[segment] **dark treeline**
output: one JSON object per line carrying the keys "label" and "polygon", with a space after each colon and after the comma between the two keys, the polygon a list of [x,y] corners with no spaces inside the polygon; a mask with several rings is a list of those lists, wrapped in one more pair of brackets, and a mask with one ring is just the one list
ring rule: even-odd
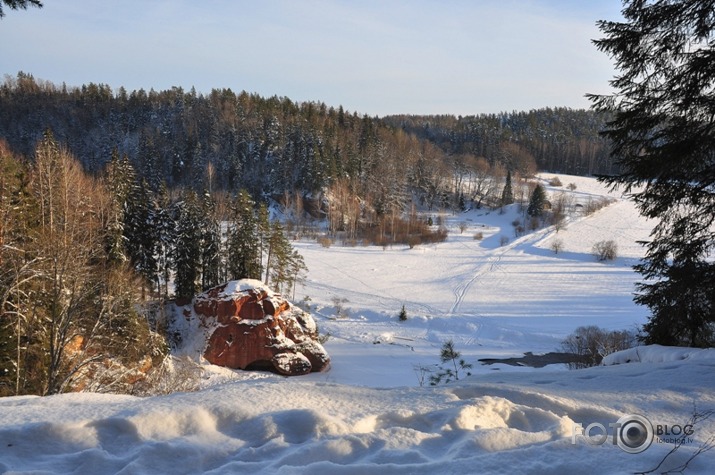
{"label": "dark treeline", "polygon": [[533,156],[539,170],[580,175],[610,174],[614,171],[608,143],[598,132],[605,128],[606,115],[598,112],[565,108],[547,108],[526,112],[517,112],[461,117],[448,115],[428,116],[412,116],[400,115],[383,118],[384,122],[432,142],[449,154],[471,154],[502,162],[508,167],[520,150]]}
{"label": "dark treeline", "polygon": [[469,174],[480,159],[503,170],[492,175],[504,177],[503,168],[527,174],[538,169],[583,174],[610,172],[607,146],[597,134],[604,118],[592,112],[566,109],[546,109],[530,112],[458,118],[450,116],[372,118],[314,102],[296,103],[289,99],[216,89],[205,95],[177,88],[161,91],[115,91],[103,84],[90,84],[79,87],[58,86],[19,72],[16,78],[7,76],[0,89],[0,134],[15,152],[30,157],[36,144],[48,128],[91,173],[101,173],[116,148],[121,156],[127,155],[140,176],[146,179],[151,189],[157,190],[163,181],[170,188],[190,186],[198,191],[206,188],[230,191],[247,190],[256,199],[299,193],[305,196],[322,192],[339,181],[346,182],[351,192],[367,202],[380,214],[398,203],[404,206],[413,191],[432,201],[454,192],[460,175]]}

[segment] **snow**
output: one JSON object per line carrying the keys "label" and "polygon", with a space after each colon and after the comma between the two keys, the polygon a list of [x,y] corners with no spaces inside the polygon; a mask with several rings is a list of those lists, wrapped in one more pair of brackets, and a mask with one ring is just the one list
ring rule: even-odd
{"label": "snow", "polygon": [[[518,357],[529,350],[535,354],[558,350],[562,339],[580,325],[596,325],[609,329],[630,329],[645,322],[646,310],[632,304],[633,283],[639,279],[630,267],[643,253],[634,240],[647,238],[652,225],[638,216],[631,203],[604,190],[594,179],[560,176],[561,181],[578,185],[573,194],[580,202],[609,195],[617,201],[590,216],[581,216],[575,207],[564,229],[546,228],[515,238],[511,223],[521,212],[513,205],[503,212],[479,210],[444,216],[451,234],[445,243],[407,248],[321,246],[313,242],[295,242],[310,270],[306,283],[296,291],[297,302],[307,296],[322,334],[331,334],[324,345],[332,359],[331,371],[290,378],[259,372],[238,372],[205,365],[201,391],[148,398],[82,393],[45,397],[0,398],[0,473],[280,473],[410,473],[547,473],[622,474],[653,469],[674,446],[658,436],[647,450],[631,455],[610,441],[596,446],[576,428],[599,424],[607,428],[626,415],[643,414],[655,427],[684,425],[695,411],[715,410],[715,351],[651,346],[628,350],[605,357],[603,366],[570,372],[559,364],[538,368],[478,364],[478,358]],[[475,364],[471,376],[434,387],[419,382],[439,365],[439,346],[450,337],[466,361]],[[715,433],[715,417],[697,424],[692,434],[661,470],[681,464]],[[599,263],[589,254],[594,241],[615,239],[620,256],[613,262]],[[710,474],[715,463],[715,451],[702,453],[691,461],[685,473]],[[550,247],[554,239],[562,240],[563,250],[555,255]],[[409,319],[400,323],[397,316],[404,303]],[[458,223],[466,220],[469,229],[460,234]],[[546,187],[552,197],[564,188]],[[510,237],[507,245],[500,245],[501,235]],[[198,342],[190,351],[200,352]]]}
{"label": "snow", "polygon": [[648,346],[632,348],[616,352],[608,355],[603,359],[602,364],[607,366],[612,365],[638,362],[657,363],[672,362],[686,360],[715,360],[715,348],[708,348],[704,349],[694,348],[668,347],[657,345],[650,345]]}

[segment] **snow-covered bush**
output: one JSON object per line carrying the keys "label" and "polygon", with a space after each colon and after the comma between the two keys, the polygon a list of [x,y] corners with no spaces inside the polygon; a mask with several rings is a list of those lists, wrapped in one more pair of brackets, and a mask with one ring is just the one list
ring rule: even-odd
{"label": "snow-covered bush", "polygon": [[592,214],[601,209],[613,203],[615,200],[611,198],[601,197],[597,199],[590,199],[582,206],[583,214],[587,216]]}
{"label": "snow-covered bush", "polygon": [[563,340],[561,344],[563,351],[577,355],[581,357],[580,361],[568,363],[569,369],[577,369],[599,365],[604,357],[609,354],[636,346],[637,338],[635,334],[626,330],[618,331],[609,331],[596,326],[580,326],[573,333]]}
{"label": "snow-covered bush", "polygon": [[168,356],[161,365],[152,369],[144,380],[136,384],[132,392],[136,396],[147,396],[164,395],[179,392],[191,392],[199,390],[203,371],[201,365],[187,357],[179,357]]}
{"label": "snow-covered bush", "polygon": [[603,240],[605,241],[600,241],[594,244],[592,249],[592,253],[598,261],[610,261],[616,259],[617,255],[617,244],[612,240]]}

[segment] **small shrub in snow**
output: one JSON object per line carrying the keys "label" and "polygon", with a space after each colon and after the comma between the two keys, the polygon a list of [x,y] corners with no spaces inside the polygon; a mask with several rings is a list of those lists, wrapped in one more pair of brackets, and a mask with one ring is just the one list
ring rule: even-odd
{"label": "small shrub in snow", "polygon": [[549,185],[554,187],[558,187],[562,186],[562,183],[559,177],[554,177],[549,180]]}
{"label": "small shrub in snow", "polygon": [[509,237],[507,236],[502,235],[501,237],[500,235],[500,245],[503,246],[507,245],[509,242]]}
{"label": "small shrub in snow", "polygon": [[[663,466],[677,464],[676,457],[671,460],[670,457],[678,452],[684,443],[689,440],[689,437],[674,437],[675,441],[672,448],[666,454],[655,467],[649,470],[635,473],[641,474],[660,473],[665,474],[684,473],[694,459],[700,455],[711,450],[715,449],[715,435],[711,435],[699,444],[701,445],[687,456],[681,458],[684,462],[671,468],[667,471],[661,471]],[[715,410],[712,409],[699,412],[696,405],[694,403],[692,415],[688,421],[681,426],[688,429],[694,433],[701,433],[701,427],[698,425],[714,416],[715,416]],[[673,462],[666,465],[666,461]]]}
{"label": "small shrub in snow", "polygon": [[433,371],[429,368],[421,364],[412,365],[418,381],[419,387],[423,387],[427,379],[427,376]]}
{"label": "small shrub in snow", "polygon": [[480,242],[483,238],[484,237],[483,232],[478,232],[474,234],[474,240],[479,240]]}
{"label": "small shrub in snow", "polygon": [[306,295],[301,301],[296,303],[297,306],[303,310],[309,314],[312,310],[311,304],[312,300],[309,296]]}
{"label": "small shrub in snow", "polygon": [[603,208],[613,203],[616,200],[609,198],[604,197],[597,199],[590,199],[582,206],[583,214],[586,215],[590,215]]}
{"label": "small shrub in snow", "polygon": [[324,248],[329,248],[332,244],[332,239],[327,236],[319,236],[317,240],[320,245]]}
{"label": "small shrub in snow", "polygon": [[634,333],[625,330],[621,331],[610,331],[594,326],[583,326],[578,328],[562,342],[561,346],[565,352],[575,354],[583,358],[579,361],[567,364],[570,369],[577,369],[599,365],[604,357],[609,354],[636,346],[637,337]]}
{"label": "small shrub in snow", "polygon": [[554,239],[556,240],[553,240],[550,247],[552,251],[556,254],[558,254],[563,248],[563,241],[559,239]]}
{"label": "small shrub in snow", "polygon": [[567,186],[568,189],[572,191],[576,190],[577,189],[577,185],[574,183],[569,183]]}
{"label": "small shrub in snow", "polygon": [[430,376],[430,385],[435,386],[442,382],[447,383],[453,380],[459,381],[460,371],[468,376],[472,375],[468,371],[473,366],[461,358],[461,353],[455,349],[452,339],[444,342],[441,349],[440,358],[441,362],[448,365],[446,368],[440,365],[440,371],[436,374]]}
{"label": "small shrub in snow", "polygon": [[402,307],[398,317],[400,321],[406,321],[408,318],[408,316],[404,305],[402,305]]}
{"label": "small shrub in snow", "polygon": [[412,249],[416,246],[420,244],[422,244],[422,238],[418,235],[412,235],[408,237],[407,242],[408,245],[410,249]]}
{"label": "small shrub in snow", "polygon": [[337,318],[345,318],[349,317],[349,311],[343,305],[349,301],[345,298],[341,298],[336,296],[337,297],[333,297],[332,301],[334,305],[335,309],[335,313]]}
{"label": "small shrub in snow", "polygon": [[600,241],[594,244],[592,249],[592,253],[598,261],[610,261],[616,259],[617,255],[617,244],[612,240],[603,240],[605,241]]}
{"label": "small shrub in snow", "polygon": [[459,224],[460,235],[462,233],[464,233],[468,227],[468,223],[465,221],[461,221]]}

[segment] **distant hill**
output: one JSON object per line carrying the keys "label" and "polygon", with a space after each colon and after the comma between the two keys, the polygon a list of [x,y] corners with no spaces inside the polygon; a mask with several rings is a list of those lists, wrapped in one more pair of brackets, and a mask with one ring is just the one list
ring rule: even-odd
{"label": "distant hill", "polygon": [[468,117],[440,116],[393,116],[382,118],[363,116],[321,103],[298,103],[284,97],[263,97],[245,92],[235,93],[229,89],[215,89],[205,95],[175,87],[164,91],[113,91],[109,86],[91,83],[77,88],[36,80],[31,74],[19,73],[15,78],[7,76],[0,88],[0,137],[16,152],[30,157],[42,133],[48,128],[91,173],[102,171],[114,151],[127,155],[139,173],[155,190],[161,181],[172,187],[211,188],[233,192],[244,187],[256,198],[297,192],[305,194],[320,192],[339,180],[345,180],[355,194],[378,204],[394,202],[409,189],[443,195],[455,192],[445,185],[478,157],[490,165],[530,173],[536,169],[577,174],[608,173],[611,169],[607,144],[597,135],[605,119],[594,112],[561,108]]}

